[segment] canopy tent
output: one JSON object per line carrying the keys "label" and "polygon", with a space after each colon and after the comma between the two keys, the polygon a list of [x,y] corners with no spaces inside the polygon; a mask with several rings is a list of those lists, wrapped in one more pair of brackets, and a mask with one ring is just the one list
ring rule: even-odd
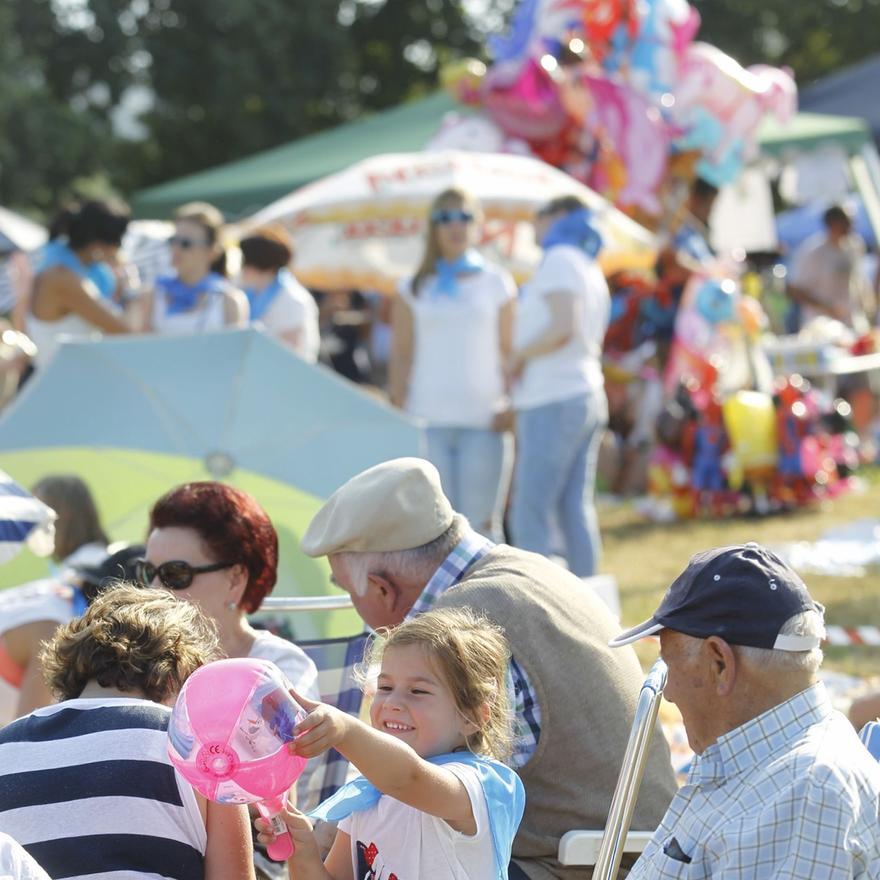
{"label": "canopy tent", "polygon": [[[308,183],[344,169],[359,161],[381,153],[419,151],[437,131],[445,112],[468,112],[444,91],[431,96],[232,162],[140,191],[133,198],[132,203],[137,216],[159,218],[170,216],[175,207],[192,200],[208,200],[235,219],[246,216],[275,200]],[[760,132],[761,147],[773,155],[783,155],[788,149],[816,146],[827,141],[843,142],[851,153],[870,141],[870,134],[863,120],[799,113],[787,127],[766,120]]]}
{"label": "canopy tent", "polygon": [[880,143],[880,105],[877,100],[877,85],[880,80],[880,52],[844,69],[835,72],[816,81],[802,90],[800,96],[800,107],[815,113],[844,114],[864,118],[876,139]]}

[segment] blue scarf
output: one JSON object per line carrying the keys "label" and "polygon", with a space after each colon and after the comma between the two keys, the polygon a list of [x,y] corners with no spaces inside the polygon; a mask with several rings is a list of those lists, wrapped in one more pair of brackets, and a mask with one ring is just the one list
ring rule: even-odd
{"label": "blue scarf", "polygon": [[434,289],[436,295],[452,297],[457,295],[459,288],[459,275],[470,274],[482,270],[485,265],[485,260],[475,249],[468,249],[453,262],[440,258],[435,262],[435,270],[437,281]]}
{"label": "blue scarf", "polygon": [[47,243],[42,250],[37,265],[37,273],[56,266],[61,266],[70,270],[80,277],[91,281],[97,288],[101,296],[106,299],[112,298],[116,285],[116,278],[108,265],[101,262],[88,265],[84,264],[70,247],[62,239],[56,239]]}
{"label": "blue scarf", "polygon": [[187,285],[176,275],[159,276],[155,282],[157,290],[163,294],[166,300],[166,314],[171,315],[180,314],[192,311],[195,307],[198,300],[204,293],[219,293],[222,289],[225,279],[213,272],[205,276],[194,285]]}
{"label": "blue scarf", "polygon": [[[495,857],[496,875],[499,880],[506,880],[513,841],[524,811],[525,795],[523,785],[515,771],[494,760],[463,751],[435,756],[427,759],[431,763],[439,765],[456,762],[468,765],[477,770],[486,801]],[[344,786],[308,814],[312,818],[335,823],[355,812],[366,810],[376,805],[383,794],[362,775]]]}
{"label": "blue scarf", "polygon": [[280,270],[272,281],[260,292],[246,287],[245,291],[250,307],[250,321],[261,320],[280,292],[284,289],[286,277],[290,274],[285,270]]}
{"label": "blue scarf", "polygon": [[604,244],[600,233],[591,222],[592,213],[589,209],[583,208],[569,213],[557,219],[547,231],[541,241],[541,247],[545,250],[553,246],[563,244],[580,248],[589,258],[595,258],[601,250]]}

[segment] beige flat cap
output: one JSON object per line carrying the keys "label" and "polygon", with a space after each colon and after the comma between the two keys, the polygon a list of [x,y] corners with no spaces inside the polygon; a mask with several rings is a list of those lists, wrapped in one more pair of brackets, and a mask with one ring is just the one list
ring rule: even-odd
{"label": "beige flat cap", "polygon": [[427,461],[417,458],[399,458],[376,465],[353,477],[332,495],[314,517],[300,543],[302,551],[310,557],[319,557],[341,552],[387,552],[410,549],[429,543],[448,529],[453,520],[454,512],[442,489],[438,470]]}

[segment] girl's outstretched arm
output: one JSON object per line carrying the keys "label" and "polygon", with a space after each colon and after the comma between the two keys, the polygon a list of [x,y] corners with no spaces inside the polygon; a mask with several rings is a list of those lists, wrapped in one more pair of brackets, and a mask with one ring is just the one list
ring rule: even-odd
{"label": "girl's outstretched arm", "polygon": [[288,747],[303,757],[312,757],[334,747],[358,769],[379,791],[419,810],[441,818],[456,830],[469,835],[476,833],[476,822],[467,788],[452,771],[424,760],[407,744],[388,734],[382,733],[334,707],[307,699],[291,691],[295,700],[308,711],[308,716],[293,729],[296,738]]}

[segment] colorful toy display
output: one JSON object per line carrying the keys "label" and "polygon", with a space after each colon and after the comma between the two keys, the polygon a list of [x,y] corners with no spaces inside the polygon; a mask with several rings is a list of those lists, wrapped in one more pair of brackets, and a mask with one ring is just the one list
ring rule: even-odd
{"label": "colorful toy display", "polygon": [[254,803],[279,836],[268,851],[271,858],[281,861],[293,854],[293,844],[285,826],[278,816],[290,788],[305,768],[305,759],[290,753],[286,745],[293,740],[294,726],[305,714],[289,694],[289,685],[274,663],[257,659],[241,658],[214,661],[197,670],[185,683],[175,703],[168,728],[168,752],[173,765],[205,798],[220,803],[235,804]]}
{"label": "colorful toy display", "polygon": [[444,125],[446,146],[481,150],[523,148],[583,181],[621,207],[636,210],[641,217],[664,215],[663,192],[675,155],[694,152],[698,161],[690,169],[716,185],[731,182],[754,153],[757,126],[768,114],[785,123],[796,111],[797,91],[790,71],[761,65],[746,68],[714,46],[694,40],[700,25],[699,13],[684,0],[521,0],[507,35],[489,41],[490,65],[470,59],[455,62],[443,71],[442,82],[462,104],[482,109],[491,126],[491,143],[475,144],[466,115]]}
{"label": "colorful toy display", "polygon": [[845,415],[847,404],[835,400],[831,406],[798,375],[779,380],[774,394],[742,389],[730,395],[722,402],[693,378],[682,384],[658,422],[658,445],[651,457],[648,489],[655,503],[646,507],[647,514],[664,519],[711,515],[718,516],[748,512],[760,515],[801,506],[840,494],[848,485],[847,479],[857,463],[856,440]]}

